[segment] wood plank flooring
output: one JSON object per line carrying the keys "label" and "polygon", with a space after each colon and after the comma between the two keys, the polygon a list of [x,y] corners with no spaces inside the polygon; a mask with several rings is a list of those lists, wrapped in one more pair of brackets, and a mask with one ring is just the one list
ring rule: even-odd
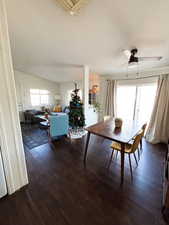
{"label": "wood plank flooring", "polygon": [[120,186],[120,162],[119,158],[115,159],[108,170],[107,167],[111,152],[109,147],[110,141],[102,139],[98,137],[92,136],[90,142],[87,160],[87,168],[83,167],[83,150],[85,139],[70,141],[64,138],[60,141],[56,141],[53,145],[46,144],[33,149],[25,149],[30,184],[26,187],[15,194],[4,198],[0,200],[0,225],[144,225],[160,225],[164,223],[161,217],[162,183],[163,161],[166,145],[152,145],[144,142],[143,146],[144,150],[137,168],[133,159],[132,161],[134,178],[132,182],[131,180],[128,159],[126,157],[125,178],[123,187]]}

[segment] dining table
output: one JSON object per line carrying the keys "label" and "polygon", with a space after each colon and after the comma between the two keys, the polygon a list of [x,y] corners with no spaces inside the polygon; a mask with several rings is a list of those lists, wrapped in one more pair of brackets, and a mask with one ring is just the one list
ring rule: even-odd
{"label": "dining table", "polygon": [[86,165],[87,156],[89,143],[91,134],[93,134],[109,140],[117,142],[121,144],[121,183],[123,183],[124,179],[124,172],[125,152],[125,144],[129,143],[137,134],[140,130],[141,129],[141,125],[137,122],[135,121],[127,120],[123,121],[121,128],[116,128],[115,125],[115,118],[110,118],[110,119],[103,121],[93,125],[86,128],[84,129],[87,131],[87,135],[85,147],[84,158],[84,165]]}

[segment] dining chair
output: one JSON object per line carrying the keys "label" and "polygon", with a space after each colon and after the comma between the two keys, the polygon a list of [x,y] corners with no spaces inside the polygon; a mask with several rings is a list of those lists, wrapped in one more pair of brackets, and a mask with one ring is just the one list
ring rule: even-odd
{"label": "dining chair", "polygon": [[[130,167],[131,177],[133,177],[132,170],[131,158],[131,154],[133,154],[137,165],[138,165],[138,163],[135,153],[137,150],[139,146],[141,138],[142,138],[142,131],[143,133],[142,129],[135,137],[132,144],[131,143],[125,144],[125,148],[124,151],[127,155],[128,154],[129,159],[129,163]],[[108,167],[108,169],[110,165],[112,160],[115,149],[117,151],[122,151],[121,146],[121,144],[117,142],[112,142],[111,146],[110,147],[112,148],[112,152],[109,163]]]}
{"label": "dining chair", "polygon": [[[139,130],[139,134],[141,131],[142,137],[139,144],[140,144],[140,149],[139,146],[137,152],[138,154],[138,160],[140,160],[140,156],[143,150],[142,145],[142,140],[144,136],[146,127],[147,125],[147,123],[145,123],[144,125],[143,123],[143,127],[142,125],[140,132]],[[133,142],[135,138],[136,137],[132,137],[134,138],[130,141]]]}
{"label": "dining chair", "polygon": [[143,150],[142,145],[142,140],[145,134],[146,126],[147,128],[147,123],[146,123],[142,126],[141,130],[142,128],[142,137],[140,141],[140,149]]}

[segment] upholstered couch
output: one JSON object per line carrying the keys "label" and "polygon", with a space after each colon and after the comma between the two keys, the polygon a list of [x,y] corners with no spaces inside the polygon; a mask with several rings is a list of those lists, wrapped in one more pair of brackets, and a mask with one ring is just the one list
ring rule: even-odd
{"label": "upholstered couch", "polygon": [[43,115],[45,112],[33,109],[29,110],[26,110],[24,113],[24,118],[26,123],[37,123],[41,121],[41,119],[35,116],[38,115]]}

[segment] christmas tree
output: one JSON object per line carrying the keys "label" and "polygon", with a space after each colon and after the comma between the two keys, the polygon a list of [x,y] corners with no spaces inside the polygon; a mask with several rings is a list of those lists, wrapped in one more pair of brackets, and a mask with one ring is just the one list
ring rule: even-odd
{"label": "christmas tree", "polygon": [[75,89],[72,91],[70,105],[69,120],[69,124],[73,129],[82,128],[85,126],[85,119],[84,115],[83,104],[81,100],[79,94],[78,96],[79,90],[77,87],[77,85],[75,82]]}

